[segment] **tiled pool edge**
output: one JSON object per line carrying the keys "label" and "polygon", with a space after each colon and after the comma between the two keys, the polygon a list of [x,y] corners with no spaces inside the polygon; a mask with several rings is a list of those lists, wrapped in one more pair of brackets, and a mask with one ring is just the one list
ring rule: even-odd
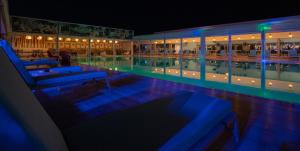
{"label": "tiled pool edge", "polygon": [[258,97],[260,97],[273,100],[286,102],[300,104],[300,94],[294,94],[286,92],[282,92],[273,90],[266,90],[262,91],[260,88],[248,87],[232,84],[231,85],[217,82],[209,81],[201,81],[198,79],[193,79],[189,78],[172,76],[168,75],[163,75],[146,72],[137,72],[133,70],[125,70],[119,69],[119,71],[123,72],[127,72],[147,77],[160,79],[162,80],[166,80],[170,81],[175,82],[197,86],[204,87],[204,88],[217,89],[231,92],[243,94]]}
{"label": "tiled pool edge", "polygon": [[[128,67],[122,67],[118,66],[118,71],[123,72],[134,74],[151,78],[156,78],[158,79],[170,81],[184,84],[188,84],[205,88],[221,90],[236,93],[247,95],[255,97],[259,97],[272,100],[285,102],[288,103],[300,104],[300,94],[296,94],[292,93],[284,92],[273,90],[267,90],[267,89],[263,91],[259,88],[249,87],[232,84],[227,84],[218,82],[210,81],[202,81],[198,79],[193,79],[184,77],[180,77],[168,75],[164,75],[155,73],[145,72],[132,70]],[[92,66],[98,68],[102,69],[100,68],[102,67],[97,67],[94,65],[88,65],[84,63],[80,64],[83,65]],[[109,68],[104,68],[107,69]]]}

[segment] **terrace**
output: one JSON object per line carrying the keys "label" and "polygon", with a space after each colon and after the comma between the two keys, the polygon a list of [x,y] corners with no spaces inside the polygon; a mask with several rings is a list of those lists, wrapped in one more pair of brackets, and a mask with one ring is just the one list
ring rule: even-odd
{"label": "terrace", "polygon": [[114,150],[146,151],[151,150],[169,151],[202,150],[220,151],[237,150],[260,150],[273,151],[284,150],[291,151],[298,150],[300,141],[300,103],[300,23],[300,16],[295,16],[237,23],[193,28],[160,32],[149,35],[134,36],[134,30],[122,29],[16,16],[10,16],[8,12],[8,4],[6,0],[0,0],[0,65],[1,71],[0,84],[0,150],[59,150],[63,151]]}

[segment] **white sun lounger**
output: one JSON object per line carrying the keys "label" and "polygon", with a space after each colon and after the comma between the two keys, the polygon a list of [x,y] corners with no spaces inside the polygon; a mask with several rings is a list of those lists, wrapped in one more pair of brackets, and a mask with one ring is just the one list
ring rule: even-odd
{"label": "white sun lounger", "polygon": [[[71,82],[84,82],[88,81],[95,80],[105,79],[107,87],[110,88],[110,86],[108,80],[108,76],[106,72],[98,71],[78,72],[73,72],[70,74],[66,73],[59,75],[61,74],[57,74],[54,76],[49,76],[46,78],[43,77],[39,78],[35,78],[28,72],[23,64],[22,60],[21,60],[17,57],[13,51],[11,46],[10,45],[7,41],[1,40],[0,43],[0,51],[3,51],[9,59],[12,62],[19,73],[23,78],[26,83],[30,86],[36,87],[37,86],[54,86],[62,84],[68,84]],[[51,70],[59,72],[60,68],[49,69]],[[74,69],[78,70],[79,69],[75,67]]]}

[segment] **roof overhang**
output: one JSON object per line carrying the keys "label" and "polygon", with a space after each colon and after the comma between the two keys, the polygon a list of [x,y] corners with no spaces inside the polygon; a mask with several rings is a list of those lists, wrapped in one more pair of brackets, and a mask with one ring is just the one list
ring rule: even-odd
{"label": "roof overhang", "polygon": [[300,16],[289,16],[291,17],[286,17],[269,19],[252,21],[235,23],[228,24],[216,25],[200,27],[193,28],[183,29],[168,31],[158,32],[153,34],[136,36],[135,35],[134,40],[143,40],[162,39],[167,38],[165,39],[178,38],[196,37],[207,36],[217,36],[232,35],[249,34],[260,33],[261,31],[270,32],[282,32],[289,31],[300,30]]}

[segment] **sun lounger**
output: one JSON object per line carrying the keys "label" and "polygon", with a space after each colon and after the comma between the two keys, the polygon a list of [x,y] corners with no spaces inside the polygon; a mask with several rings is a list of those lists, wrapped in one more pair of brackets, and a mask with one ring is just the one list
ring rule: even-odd
{"label": "sun lounger", "polygon": [[239,142],[238,130],[235,116],[232,110],[232,106],[230,102],[225,101],[199,93],[184,92],[179,92],[175,95],[157,100],[124,110],[112,112],[96,120],[86,123],[78,125],[69,129],[64,133],[71,150],[77,151],[86,150],[92,150],[95,148],[100,148],[103,150],[131,150],[146,151],[150,150],[169,151],[177,151],[204,150],[222,134],[225,130],[229,130],[228,125],[233,124],[233,137],[236,142]]}
{"label": "sun lounger", "polygon": [[220,53],[217,54],[220,56],[226,56],[225,50],[221,50]]}
{"label": "sun lounger", "polygon": [[193,120],[182,129],[165,144],[158,151],[167,151],[171,150],[173,151],[200,150],[204,150],[214,139],[218,134],[217,134],[220,129],[226,129],[226,125],[231,122],[233,123],[233,127],[232,132],[235,142],[239,142],[239,137],[237,123],[235,115],[232,111],[232,107],[231,103],[216,98],[210,97],[200,93],[195,93],[185,102],[181,100],[176,100],[172,105],[172,110],[184,116],[192,119]]}
{"label": "sun lounger", "polygon": [[296,49],[291,49],[293,50],[287,50],[288,54],[288,56],[293,58],[298,57],[298,54]]}
{"label": "sun lounger", "polygon": [[258,51],[254,50],[250,50],[249,57],[256,57],[256,52]]}
{"label": "sun lounger", "polygon": [[32,66],[47,65],[58,65],[59,63],[59,62],[53,59],[37,59],[39,60],[27,61],[23,61],[23,65],[26,66]]}
{"label": "sun lounger", "polygon": [[[1,40],[0,43],[1,46],[9,48],[10,49],[6,49],[6,53],[11,59],[22,63],[23,66],[40,65],[46,65],[44,64],[53,65],[58,63],[58,62],[52,59],[42,59],[34,61],[25,61],[20,59],[9,45],[9,44],[7,41]],[[82,70],[80,66],[69,66],[65,67],[56,67],[52,68],[42,69],[33,70],[29,71],[30,74],[35,77],[38,76],[50,75],[57,74],[63,74],[77,72],[82,72]]]}
{"label": "sun lounger", "polygon": [[[76,72],[60,74],[52,74],[47,76],[43,76],[35,78],[36,77],[31,75],[35,73],[29,73],[31,72],[27,71],[21,60],[14,54],[12,48],[9,43],[3,40],[1,41],[0,42],[0,46],[1,50],[0,51],[3,51],[9,59],[12,62],[19,73],[23,78],[28,85],[33,87],[46,86],[53,86],[63,84],[68,84],[71,82],[83,82],[87,81],[105,79],[108,88],[110,88],[110,86],[107,78],[107,74],[106,72],[96,71],[80,72]],[[54,69],[54,71],[56,70],[58,73],[60,69]],[[75,70],[77,70],[76,68],[75,66]]]}
{"label": "sun lounger", "polygon": [[0,81],[1,85],[0,90],[0,111],[2,122],[0,121],[1,128],[2,132],[6,132],[0,135],[1,143],[1,150],[18,151],[30,150],[34,151],[41,150],[46,150],[67,151],[68,149],[62,134],[54,122],[43,108],[32,92],[26,84],[12,62],[7,56],[0,46],[0,69],[1,76]]}

